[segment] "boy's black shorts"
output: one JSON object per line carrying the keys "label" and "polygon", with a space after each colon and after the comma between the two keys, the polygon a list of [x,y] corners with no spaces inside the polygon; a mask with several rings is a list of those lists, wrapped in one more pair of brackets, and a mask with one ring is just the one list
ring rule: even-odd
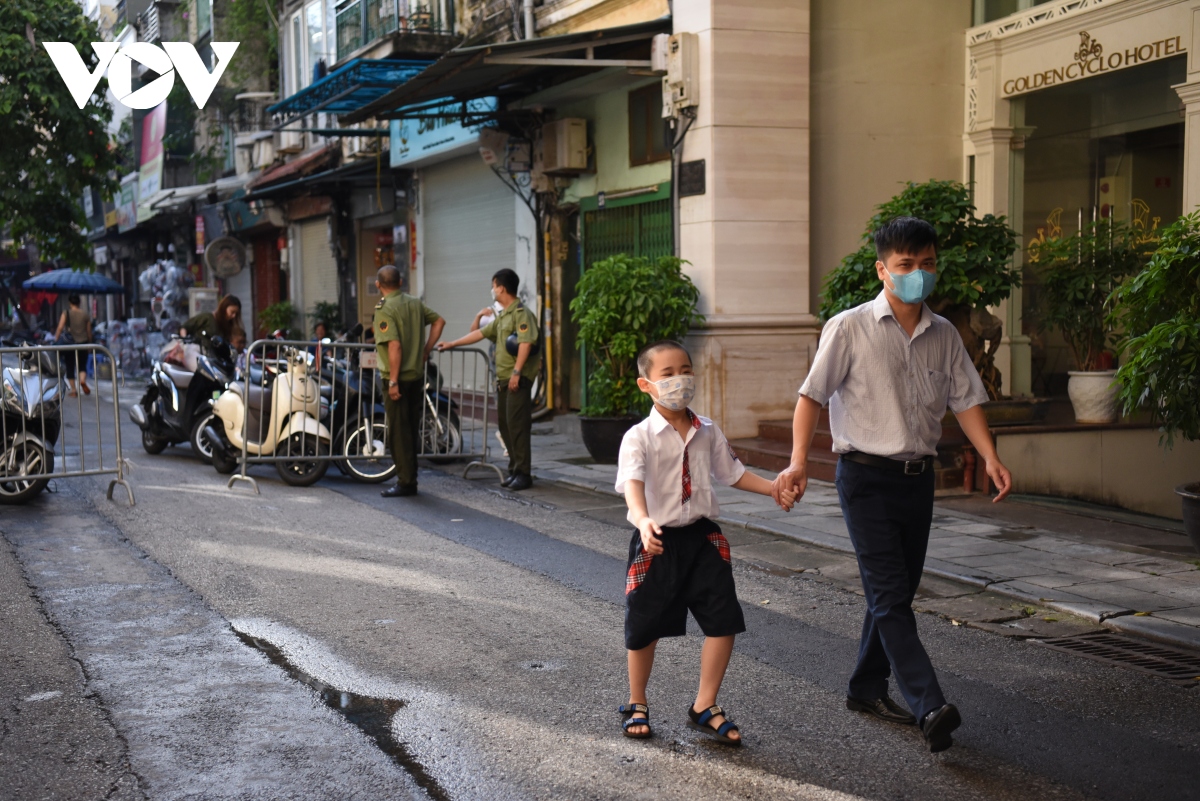
{"label": "boy's black shorts", "polygon": [[662,537],[664,552],[652,557],[644,552],[639,533],[635,530],[631,541],[627,568],[625,642],[627,649],[639,650],[664,637],[685,636],[687,612],[690,610],[705,635],[715,637],[739,634],[746,630],[743,613],[737,598],[730,560],[729,545],[718,526],[706,517],[684,527],[664,527]]}

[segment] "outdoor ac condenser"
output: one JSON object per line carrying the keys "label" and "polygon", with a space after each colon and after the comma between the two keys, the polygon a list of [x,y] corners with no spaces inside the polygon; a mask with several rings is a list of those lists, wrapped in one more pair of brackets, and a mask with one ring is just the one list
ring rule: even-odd
{"label": "outdoor ac condenser", "polygon": [[581,118],[564,118],[547,123],[542,127],[543,147],[543,171],[547,174],[568,174],[584,172],[587,168],[587,127],[586,120]]}

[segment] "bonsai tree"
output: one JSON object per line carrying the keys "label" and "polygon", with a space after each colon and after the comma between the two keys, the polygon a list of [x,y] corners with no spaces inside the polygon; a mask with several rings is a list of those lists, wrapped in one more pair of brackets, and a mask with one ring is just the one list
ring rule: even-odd
{"label": "bonsai tree", "polygon": [[932,310],[955,324],[992,400],[998,399],[1001,377],[993,358],[999,344],[1000,322],[986,310],[1010,296],[1012,288],[1020,286],[1020,274],[1010,261],[1016,249],[1016,232],[1009,228],[1003,216],[976,217],[968,188],[959,182],[935,180],[919,184],[909,182],[901,193],[877,208],[877,213],[869,220],[859,250],[845,257],[824,282],[819,316],[822,320],[873,299],[882,289],[875,266],[877,260],[872,235],[887,220],[908,214],[931,222],[938,234],[938,279],[933,293],[927,302]]}
{"label": "bonsai tree", "polygon": [[700,291],[681,270],[683,261],[676,257],[662,257],[653,262],[645,258],[620,254],[593,264],[578,282],[575,296],[570,305],[573,320],[579,327],[578,337],[596,363],[588,378],[588,405],[581,411],[585,416],[598,417],[641,416],[649,411],[649,400],[637,387],[636,354],[646,345],[662,339],[682,339],[693,325],[704,320],[695,310]]}
{"label": "bonsai tree", "polygon": [[1124,332],[1118,344],[1126,359],[1117,374],[1118,398],[1126,414],[1145,407],[1162,426],[1162,442],[1169,448],[1178,434],[1187,440],[1200,440],[1200,212],[1193,212],[1160,231],[1160,240],[1144,269],[1118,286],[1111,297],[1110,325]]}
{"label": "bonsai tree", "polygon": [[1040,280],[1035,296],[1036,322],[1041,331],[1056,327],[1066,340],[1078,369],[1082,371],[1095,371],[1104,368],[1103,354],[1114,344],[1114,325],[1108,314],[1110,297],[1125,278],[1138,272],[1149,257],[1148,249],[1136,231],[1121,223],[1102,219],[1086,225],[1076,234],[1033,244],[1028,248],[1029,260]]}

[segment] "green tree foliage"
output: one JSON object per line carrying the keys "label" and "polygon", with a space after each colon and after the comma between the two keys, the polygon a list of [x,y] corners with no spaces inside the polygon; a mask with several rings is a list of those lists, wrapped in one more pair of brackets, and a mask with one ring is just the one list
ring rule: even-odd
{"label": "green tree foliage", "polygon": [[264,334],[268,335],[277,330],[284,330],[286,338],[293,339],[297,338],[296,332],[292,330],[296,316],[296,309],[290,301],[282,301],[265,307],[258,314],[259,328]]}
{"label": "green tree foliage", "polygon": [[1046,240],[1029,246],[1029,260],[1040,280],[1036,295],[1036,322],[1039,329],[1057,328],[1066,340],[1079,370],[1090,371],[1098,369],[1102,353],[1113,344],[1113,328],[1107,316],[1110,296],[1125,278],[1140,271],[1148,258],[1150,249],[1138,232],[1119,222],[1099,220],[1089,224],[1072,236]]}
{"label": "green tree foliage", "polygon": [[1161,231],[1158,246],[1144,269],[1118,287],[1112,296],[1110,323],[1125,334],[1118,344],[1126,357],[1117,374],[1118,397],[1127,415],[1140,408],[1148,408],[1162,425],[1164,445],[1171,447],[1177,434],[1188,440],[1200,440],[1200,212],[1194,212]]}
{"label": "green tree foliage", "polygon": [[618,416],[647,413],[651,402],[637,387],[636,354],[646,345],[662,339],[682,339],[693,325],[704,320],[696,311],[700,291],[682,271],[683,261],[676,257],[661,257],[656,261],[620,254],[593,264],[584,274],[576,288],[577,295],[570,304],[573,321],[579,326],[578,337],[596,363],[588,378],[589,405],[581,412],[589,416]]}
{"label": "green tree foliage", "polygon": [[78,267],[91,262],[83,227],[82,195],[86,187],[96,187],[106,199],[118,188],[113,172],[119,167],[106,130],[113,114],[103,95],[106,84],[102,81],[84,108],[80,111],[41,42],[62,41],[75,43],[90,71],[98,63],[89,43],[102,38],[74,0],[3,0],[0,4],[0,160],[0,225],[10,225],[9,235],[18,242],[28,238],[36,244],[43,259],[61,258]]}
{"label": "green tree foliage", "polygon": [[824,282],[819,316],[823,320],[873,299],[883,289],[877,274],[873,234],[884,222],[899,216],[914,216],[932,223],[938,234],[937,285],[927,302],[931,309],[955,324],[992,400],[998,398],[1001,378],[992,358],[999,343],[1000,322],[986,310],[1010,296],[1012,288],[1020,286],[1021,275],[1010,260],[1016,249],[1016,232],[1009,228],[1003,216],[986,215],[977,218],[968,189],[960,182],[935,180],[919,184],[909,182],[901,193],[878,207],[875,215],[869,220],[859,250],[845,257]]}
{"label": "green tree foliage", "polygon": [[960,305],[976,309],[993,306],[1010,296],[1013,287],[1020,287],[1020,273],[1010,262],[1016,247],[1016,232],[1009,228],[1003,216],[986,215],[978,219],[967,188],[959,182],[935,180],[920,184],[909,182],[901,193],[877,208],[877,212],[868,222],[859,250],[845,257],[839,266],[826,278],[819,312],[822,320],[873,299],[882,288],[874,266],[877,260],[872,235],[884,222],[899,216],[914,216],[932,223],[938,234],[938,282],[928,304],[933,308]]}

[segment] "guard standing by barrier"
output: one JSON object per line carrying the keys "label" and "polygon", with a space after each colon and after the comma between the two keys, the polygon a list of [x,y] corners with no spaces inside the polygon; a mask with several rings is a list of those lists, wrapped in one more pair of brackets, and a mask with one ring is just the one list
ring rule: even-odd
{"label": "guard standing by barrier", "polygon": [[503,307],[493,322],[454,341],[437,347],[441,350],[472,344],[487,338],[496,344],[497,410],[499,431],[510,453],[509,474],[501,485],[516,492],[532,486],[531,465],[532,385],[540,370],[539,327],[537,317],[520,302],[517,296],[519,278],[513,270],[505,268],[497,272],[492,279],[492,295]]}
{"label": "guard standing by barrier", "polygon": [[[419,299],[401,291],[401,273],[394,265],[384,265],[377,273],[376,284],[383,297],[375,307],[373,323],[374,336],[378,354],[378,368],[386,384],[385,408],[388,442],[397,471],[397,484],[381,493],[385,497],[405,497],[417,494],[417,469],[418,435],[424,400],[423,369],[430,352],[441,335],[445,320]],[[425,338],[425,325],[431,326],[429,339]]]}

